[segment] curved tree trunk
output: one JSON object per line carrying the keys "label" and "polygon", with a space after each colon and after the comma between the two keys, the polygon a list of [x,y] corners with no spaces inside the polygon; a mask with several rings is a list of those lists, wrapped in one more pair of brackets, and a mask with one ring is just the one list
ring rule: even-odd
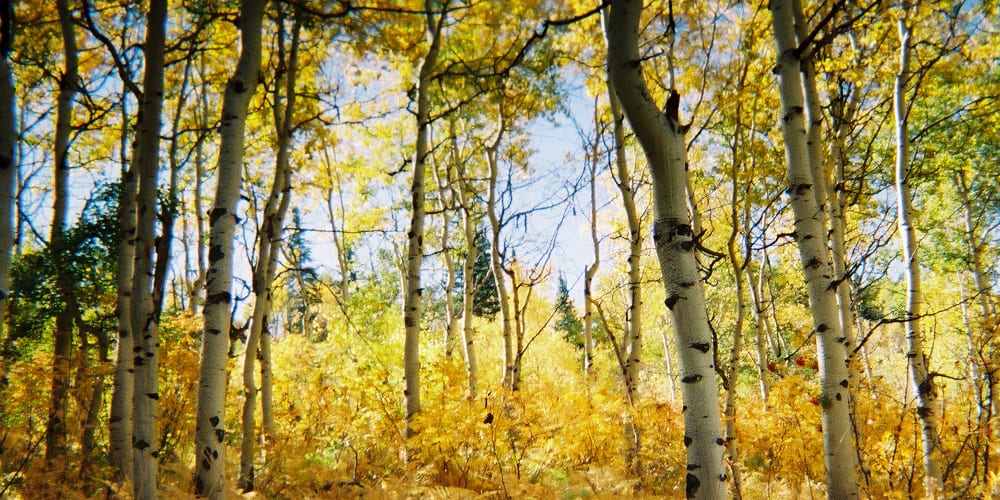
{"label": "curved tree trunk", "polygon": [[910,378],[917,395],[917,414],[921,422],[925,481],[925,495],[929,498],[935,498],[940,495],[942,486],[942,470],[939,455],[940,441],[937,428],[938,394],[933,378],[929,372],[929,360],[925,353],[920,322],[923,300],[920,277],[917,240],[912,218],[913,211],[910,186],[908,119],[909,109],[905,94],[905,87],[910,76],[910,29],[907,23],[905,4],[904,11],[897,21],[898,34],[900,39],[900,64],[895,79],[893,98],[896,152],[895,161],[895,178],[898,231],[900,235],[907,288],[907,298],[905,316],[906,337],[908,346],[907,357]]}
{"label": "curved tree trunk", "polygon": [[783,131],[787,168],[788,186],[795,222],[795,236],[808,290],[817,344],[823,414],[823,430],[828,496],[837,499],[858,498],[857,453],[850,417],[850,400],[849,371],[846,363],[849,346],[842,332],[826,242],[825,215],[814,191],[816,184],[810,160],[803,93],[802,66],[793,24],[794,13],[792,0],[775,0],[770,4],[778,56],[777,68],[783,114]]}
{"label": "curved tree trunk", "polygon": [[284,17],[279,6],[278,47],[279,61],[286,66],[284,88],[276,80],[273,95],[273,111],[277,140],[275,167],[275,175],[271,191],[265,203],[263,221],[258,239],[257,261],[253,273],[253,288],[255,299],[249,333],[247,337],[243,371],[244,401],[242,416],[242,430],[239,487],[246,491],[255,490],[254,477],[255,446],[257,439],[255,414],[258,389],[255,379],[256,373],[256,363],[263,337],[270,335],[269,329],[272,305],[272,285],[275,280],[283,226],[290,202],[291,188],[290,146],[295,102],[295,88],[298,66],[298,47],[300,30],[302,21],[300,13],[296,12],[290,45],[290,50],[286,64],[285,49]]}
{"label": "curved tree trunk", "polygon": [[72,123],[73,106],[78,84],[78,60],[76,36],[68,0],[57,0],[57,8],[64,49],[64,68],[59,83],[54,141],[53,214],[49,247],[57,273],[57,289],[64,303],[61,311],[57,313],[54,333],[53,368],[50,411],[46,432],[46,459],[53,460],[65,453],[66,440],[67,396],[70,379],[73,315],[71,311],[72,291],[66,271],[64,234],[68,212],[69,192],[69,164],[67,159]]}
{"label": "curved tree trunk", "polygon": [[723,459],[723,439],[713,354],[714,340],[710,332],[702,285],[694,253],[695,236],[688,213],[686,181],[686,147],[678,116],[669,105],[666,116],[652,100],[641,72],[638,44],[638,33],[642,2],[637,0],[612,0],[607,26],[609,75],[627,117],[647,157],[653,185],[655,210],[654,239],[666,293],[666,304],[673,316],[682,373],[687,460],[686,493],[689,498],[725,498],[727,475]]}
{"label": "curved tree trunk", "polygon": [[165,29],[167,10],[167,0],[150,0],[145,48],[145,72],[133,160],[134,168],[137,175],[136,225],[130,308],[134,356],[135,383],[133,397],[133,426],[132,433],[134,476],[133,490],[135,499],[157,497],[157,459],[160,446],[156,421],[158,409],[159,317],[155,306],[152,287],[153,255],[156,244],[154,229],[158,190],[157,179],[159,167],[159,142],[162,114],[164,81]]}
{"label": "curved tree trunk", "polygon": [[225,88],[219,132],[220,141],[215,200],[210,213],[209,255],[204,312],[204,333],[202,339],[195,441],[195,494],[211,498],[225,498],[224,469],[225,461],[224,430],[225,408],[226,365],[231,322],[233,247],[236,218],[235,211],[241,187],[246,120],[249,102],[259,82],[261,62],[261,29],[264,6],[264,0],[242,0],[239,17],[242,46],[236,69]]}

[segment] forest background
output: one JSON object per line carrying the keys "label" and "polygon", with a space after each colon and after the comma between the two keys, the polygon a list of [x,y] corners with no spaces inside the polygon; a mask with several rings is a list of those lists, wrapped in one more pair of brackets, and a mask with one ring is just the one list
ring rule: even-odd
{"label": "forest background", "polygon": [[997,303],[1000,242],[1000,9],[996,2],[785,0],[766,2],[513,2],[97,0],[0,2],[0,498],[227,496],[252,492],[274,498],[425,495],[577,498],[591,496],[967,498],[999,496]]}

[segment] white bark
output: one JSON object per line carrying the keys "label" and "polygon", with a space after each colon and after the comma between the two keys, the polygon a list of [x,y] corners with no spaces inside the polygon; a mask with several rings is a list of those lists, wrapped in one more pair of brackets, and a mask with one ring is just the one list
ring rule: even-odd
{"label": "white bark", "polygon": [[134,356],[135,382],[133,396],[133,421],[132,436],[134,473],[133,494],[136,499],[157,497],[157,471],[159,448],[158,432],[156,423],[158,408],[159,319],[154,304],[152,286],[153,255],[155,244],[154,230],[159,162],[159,137],[162,118],[164,75],[165,28],[167,12],[167,0],[151,0],[147,21],[147,30],[145,46],[145,70],[139,122],[137,126],[133,162],[138,184],[136,200],[136,225],[130,309]]}
{"label": "white bark", "polygon": [[[0,39],[0,341],[3,345],[0,349],[6,352],[14,340],[7,328],[7,321],[10,291],[10,273],[14,242],[14,218],[16,181],[18,166],[15,155],[17,138],[17,131],[15,117],[16,98],[13,76],[8,60],[10,48],[10,39]],[[5,392],[9,367],[7,356],[0,356],[0,414],[5,414],[6,397]],[[13,6],[0,12],[0,21],[7,34],[12,33]]]}
{"label": "white bark", "polygon": [[940,440],[938,435],[937,390],[932,376],[929,372],[929,360],[925,353],[920,322],[923,302],[916,232],[914,225],[910,183],[908,119],[909,107],[905,94],[907,81],[910,76],[910,44],[911,32],[906,20],[905,4],[904,11],[897,21],[898,34],[900,42],[900,61],[894,84],[893,101],[896,151],[895,158],[895,179],[898,232],[900,236],[907,289],[906,311],[904,315],[908,350],[906,354],[910,376],[917,398],[917,414],[921,422],[925,487],[925,495],[929,498],[935,498],[941,494],[942,482],[942,470],[939,456]]}
{"label": "white bark", "polygon": [[[420,320],[423,304],[421,280],[421,271],[423,259],[425,211],[425,178],[427,157],[430,153],[429,136],[431,123],[430,108],[430,87],[441,44],[448,3],[444,2],[436,19],[431,1],[427,0],[425,4],[426,10],[427,35],[429,39],[429,47],[420,68],[416,85],[416,142],[413,163],[413,174],[411,188],[411,221],[409,230],[405,266],[404,313],[405,336],[403,357],[405,386],[404,393],[405,419],[408,423],[421,408],[420,393],[420,374],[419,341],[421,330]],[[407,425],[407,436],[411,430]]]}
{"label": "white bark", "polygon": [[490,268],[496,284],[500,313],[504,349],[501,385],[507,388],[511,388],[514,381],[515,352],[509,298],[503,265],[499,250],[501,225],[497,211],[497,186],[499,171],[497,159],[497,152],[507,126],[503,110],[501,106],[497,136],[492,144],[486,147],[487,164],[489,169],[488,182],[487,213],[490,224],[490,241],[491,245]]}
{"label": "white bark", "polygon": [[209,213],[210,227],[206,299],[203,311],[205,329],[202,340],[195,442],[195,494],[213,499],[224,498],[226,493],[224,478],[225,454],[224,440],[226,369],[230,326],[233,250],[237,203],[241,186],[246,121],[249,102],[258,84],[261,61],[261,29],[264,6],[263,0],[242,0],[240,10],[241,51],[235,72],[226,84],[221,115],[219,156],[216,173],[217,185],[213,207]]}
{"label": "white bark", "polygon": [[841,328],[836,294],[832,287],[832,279],[825,233],[823,207],[818,204],[806,130],[801,64],[793,24],[793,4],[791,0],[774,0],[771,5],[778,62],[777,68],[782,106],[782,119],[789,193],[795,221],[795,234],[809,295],[814,328],[816,334],[823,414],[823,430],[828,496],[835,499],[857,498],[857,454],[850,418],[850,392],[847,362],[848,347]]}
{"label": "white bark", "polygon": [[[258,388],[255,381],[256,363],[263,337],[270,335],[269,328],[272,306],[272,286],[275,280],[281,245],[281,236],[291,197],[291,183],[290,146],[296,97],[295,88],[298,71],[298,47],[301,24],[301,15],[296,13],[287,61],[285,55],[284,25],[279,26],[278,48],[279,60],[286,66],[285,82],[275,82],[273,97],[273,116],[276,138],[275,174],[271,191],[265,203],[262,226],[258,238],[257,261],[253,271],[253,290],[255,298],[250,327],[245,346],[243,374],[244,400],[242,415],[242,423],[240,474],[237,485],[246,492],[255,489],[254,477],[255,447],[257,439],[255,411]],[[277,23],[284,24],[283,14],[279,13]]]}
{"label": "white bark", "polygon": [[682,129],[676,117],[666,117],[652,100],[642,75],[638,47],[638,30],[642,4],[639,0],[612,0],[607,26],[608,46],[608,71],[624,111],[647,157],[654,191],[655,212],[654,237],[666,294],[666,306],[672,311],[681,365],[684,401],[685,441],[687,448],[686,494],[690,498],[725,498],[728,478],[723,460],[723,439],[713,355],[713,339],[709,328],[703,288],[694,254],[695,241],[687,206],[686,171],[686,146]]}
{"label": "white bark", "polygon": [[68,212],[69,192],[69,172],[68,151],[71,132],[73,106],[78,87],[78,60],[76,36],[68,0],[57,0],[57,8],[64,50],[64,69],[60,78],[54,135],[53,212],[51,227],[51,236],[49,244],[57,274],[56,285],[59,293],[65,302],[63,309],[57,312],[54,333],[53,368],[50,411],[46,433],[46,459],[51,460],[65,453],[66,439],[67,397],[70,375],[73,318],[70,309],[73,300],[71,286],[65,273],[63,260],[64,234]]}
{"label": "white bark", "polygon": [[474,399],[477,393],[478,379],[478,365],[474,341],[475,333],[473,325],[473,308],[477,286],[474,277],[474,268],[478,255],[478,248],[476,244],[476,236],[478,229],[472,206],[472,202],[469,198],[470,188],[465,184],[471,181],[462,178],[460,186],[456,188],[461,210],[461,220],[464,231],[464,237],[467,251],[463,265],[463,292],[462,329],[461,336],[464,360],[465,360],[470,399]]}

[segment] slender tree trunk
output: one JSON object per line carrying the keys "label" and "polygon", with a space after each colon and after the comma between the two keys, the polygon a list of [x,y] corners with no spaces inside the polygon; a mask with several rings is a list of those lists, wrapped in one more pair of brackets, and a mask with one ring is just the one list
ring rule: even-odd
{"label": "slender tree trunk", "polygon": [[133,160],[132,165],[123,164],[121,177],[121,191],[119,196],[118,219],[120,234],[116,267],[116,297],[117,339],[115,369],[109,419],[109,449],[112,465],[116,470],[117,480],[132,483],[134,475],[132,440],[134,380],[134,358],[131,313],[131,289],[135,250],[136,219],[135,200],[137,181]]}
{"label": "slender tree trunk", "polygon": [[133,493],[135,499],[151,499],[157,497],[157,460],[160,445],[157,426],[158,401],[159,333],[159,318],[154,302],[154,292],[152,288],[153,254],[156,244],[154,229],[158,189],[159,152],[164,83],[165,37],[167,0],[150,0],[145,47],[145,70],[133,159],[138,184],[136,200],[136,225],[130,308],[134,356],[135,383],[133,397],[133,425],[132,434],[134,474]]}
{"label": "slender tree trunk", "polygon": [[[444,23],[447,17],[448,1],[444,2],[435,18],[431,0],[426,0],[426,29],[429,40],[429,47],[419,70],[416,86],[416,142],[413,163],[413,174],[411,188],[411,220],[409,229],[405,267],[404,316],[405,333],[403,362],[405,383],[404,394],[405,417],[407,424],[421,410],[420,391],[420,373],[419,340],[421,329],[422,296],[421,271],[423,261],[425,210],[425,178],[427,157],[430,153],[429,136],[431,124],[430,105],[430,87],[442,41]],[[407,436],[411,435],[411,428],[407,425]]]}
{"label": "slender tree trunk", "polygon": [[756,353],[758,369],[758,381],[761,397],[761,401],[766,403],[769,392],[767,346],[769,337],[768,326],[764,312],[764,307],[753,271],[746,265],[744,276],[736,279],[746,279],[753,304],[752,313],[754,320],[756,335]]}
{"label": "slender tree trunk", "polygon": [[584,304],[583,327],[584,356],[583,361],[583,370],[588,382],[591,374],[593,359],[593,333],[593,281],[599,269],[601,260],[600,249],[600,242],[597,230],[597,209],[596,192],[597,166],[599,159],[599,148],[601,137],[599,131],[600,127],[599,108],[595,99],[594,112],[594,124],[598,131],[591,146],[590,163],[590,215],[589,226],[594,259],[592,264],[585,267],[584,282]]}
{"label": "slender tree trunk", "polygon": [[504,349],[503,354],[503,368],[501,385],[506,388],[510,388],[513,382],[514,356],[515,356],[509,297],[500,254],[500,235],[501,225],[497,211],[497,188],[499,169],[497,158],[497,152],[507,126],[502,107],[501,107],[498,132],[494,142],[486,148],[486,156],[489,169],[487,211],[491,232],[491,245],[490,266],[496,285],[499,304]]}
{"label": "slender tree trunk", "polygon": [[694,254],[695,234],[688,214],[686,180],[686,145],[678,114],[670,102],[680,97],[673,93],[665,115],[652,101],[642,74],[638,43],[638,33],[642,4],[639,0],[612,0],[606,30],[608,41],[608,70],[625,114],[646,154],[651,173],[656,220],[654,224],[654,239],[665,287],[667,308],[672,312],[681,366],[685,412],[685,442],[687,453],[686,495],[690,498],[725,498],[728,478],[723,458],[723,439],[713,354],[714,341],[709,326],[703,288]]}
{"label": "slender tree trunk", "polygon": [[942,493],[942,470],[939,456],[940,441],[937,429],[938,394],[933,378],[929,371],[929,359],[925,353],[920,322],[923,302],[916,233],[912,217],[913,211],[910,186],[908,119],[909,109],[905,94],[905,87],[910,76],[910,29],[907,22],[905,10],[896,22],[900,41],[900,64],[895,79],[893,98],[896,149],[895,162],[895,180],[898,230],[901,240],[907,290],[907,303],[904,317],[908,347],[907,356],[910,378],[917,395],[917,414],[921,422],[923,445],[923,461],[925,477],[925,495],[929,498],[935,498]]}
{"label": "slender tree trunk", "polygon": [[238,484],[245,491],[251,491],[255,489],[254,478],[255,447],[257,440],[255,414],[258,389],[255,380],[257,360],[262,337],[269,336],[272,304],[272,284],[275,280],[283,226],[290,202],[291,188],[290,145],[296,96],[295,92],[298,64],[298,46],[302,20],[300,13],[296,12],[287,63],[285,53],[284,15],[279,5],[278,25],[278,58],[286,67],[285,82],[275,82],[273,97],[273,113],[277,139],[275,176],[271,191],[265,203],[262,227],[258,239],[257,261],[253,274],[253,286],[255,298],[249,335],[246,342],[243,373],[244,401],[242,419],[241,463]]}
{"label": "slender tree trunk", "polygon": [[53,367],[50,410],[46,434],[46,458],[52,461],[66,452],[67,395],[70,378],[73,318],[70,309],[72,285],[69,281],[66,258],[69,253],[63,238],[68,214],[69,190],[69,162],[67,158],[72,124],[73,105],[78,86],[78,60],[76,36],[68,0],[57,0],[57,7],[64,48],[64,69],[59,82],[59,92],[57,98],[57,113],[54,134],[54,154],[55,162],[53,178],[54,198],[50,245],[50,250],[57,273],[57,289],[63,304],[56,317],[54,336]]}
{"label": "slender tree trunk", "polygon": [[478,377],[478,366],[474,342],[473,309],[477,287],[474,272],[475,263],[478,257],[478,247],[476,243],[476,237],[478,228],[472,205],[468,195],[471,191],[465,184],[468,180],[462,179],[462,185],[456,190],[460,202],[465,242],[467,250],[463,265],[463,316],[462,333],[463,354],[465,359],[470,399],[474,399],[477,393]]}
{"label": "slender tree trunk", "polygon": [[235,211],[241,188],[246,121],[249,102],[259,82],[261,62],[261,29],[264,6],[264,0],[241,0],[239,19],[242,45],[237,66],[225,89],[219,133],[220,141],[215,200],[210,216],[209,256],[204,313],[204,332],[202,340],[195,442],[195,494],[211,498],[224,498],[226,494],[224,478],[225,454],[224,440],[226,365],[231,322],[233,247],[236,218]]}
{"label": "slender tree trunk", "polygon": [[[443,340],[445,357],[451,359],[458,336],[458,316],[455,311],[454,290],[456,282],[456,265],[450,241],[451,217],[448,212],[454,209],[454,201],[447,201],[448,186],[452,183],[450,172],[452,166],[446,165],[446,177],[442,178],[438,169],[434,170],[437,186],[440,193],[441,205],[440,209],[442,214],[443,220],[441,232],[441,257],[446,273],[446,282],[443,290],[446,322]],[[456,149],[452,147],[450,163],[457,166]]]}
{"label": "slender tree trunk", "polygon": [[850,417],[850,376],[846,361],[850,347],[842,332],[826,242],[823,210],[814,191],[817,180],[813,178],[805,119],[805,107],[800,57],[793,24],[794,9],[792,0],[775,0],[770,4],[779,63],[775,70],[778,74],[783,114],[783,132],[788,172],[788,186],[795,222],[795,234],[809,295],[817,344],[823,414],[824,457],[826,462],[828,497],[837,499],[858,498],[857,470],[857,454]]}
{"label": "slender tree trunk", "polygon": [[10,38],[13,31],[11,26],[14,16],[13,3],[7,3],[0,12],[0,63],[0,343],[0,416],[5,415],[7,379],[9,364],[7,354],[12,346],[13,338],[7,325],[10,290],[10,278],[11,264],[14,247],[14,220],[16,197],[18,163],[15,156],[18,136],[15,118],[16,98],[13,82],[13,76],[8,60],[10,49]]}

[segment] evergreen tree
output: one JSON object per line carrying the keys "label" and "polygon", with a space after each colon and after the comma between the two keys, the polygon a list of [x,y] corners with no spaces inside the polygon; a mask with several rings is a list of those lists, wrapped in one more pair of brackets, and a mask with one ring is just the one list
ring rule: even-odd
{"label": "evergreen tree", "polygon": [[490,256],[491,248],[489,239],[484,230],[478,233],[476,237],[477,257],[473,269],[473,277],[476,288],[473,304],[473,315],[493,319],[499,311],[499,302],[497,296],[497,287],[495,279],[490,268]]}
{"label": "evergreen tree", "polygon": [[556,331],[563,333],[563,339],[579,348],[584,348],[584,339],[582,334],[583,328],[583,324],[578,316],[569,294],[568,286],[564,276],[561,272],[558,278],[558,286],[556,306],[556,320],[555,327]]}

